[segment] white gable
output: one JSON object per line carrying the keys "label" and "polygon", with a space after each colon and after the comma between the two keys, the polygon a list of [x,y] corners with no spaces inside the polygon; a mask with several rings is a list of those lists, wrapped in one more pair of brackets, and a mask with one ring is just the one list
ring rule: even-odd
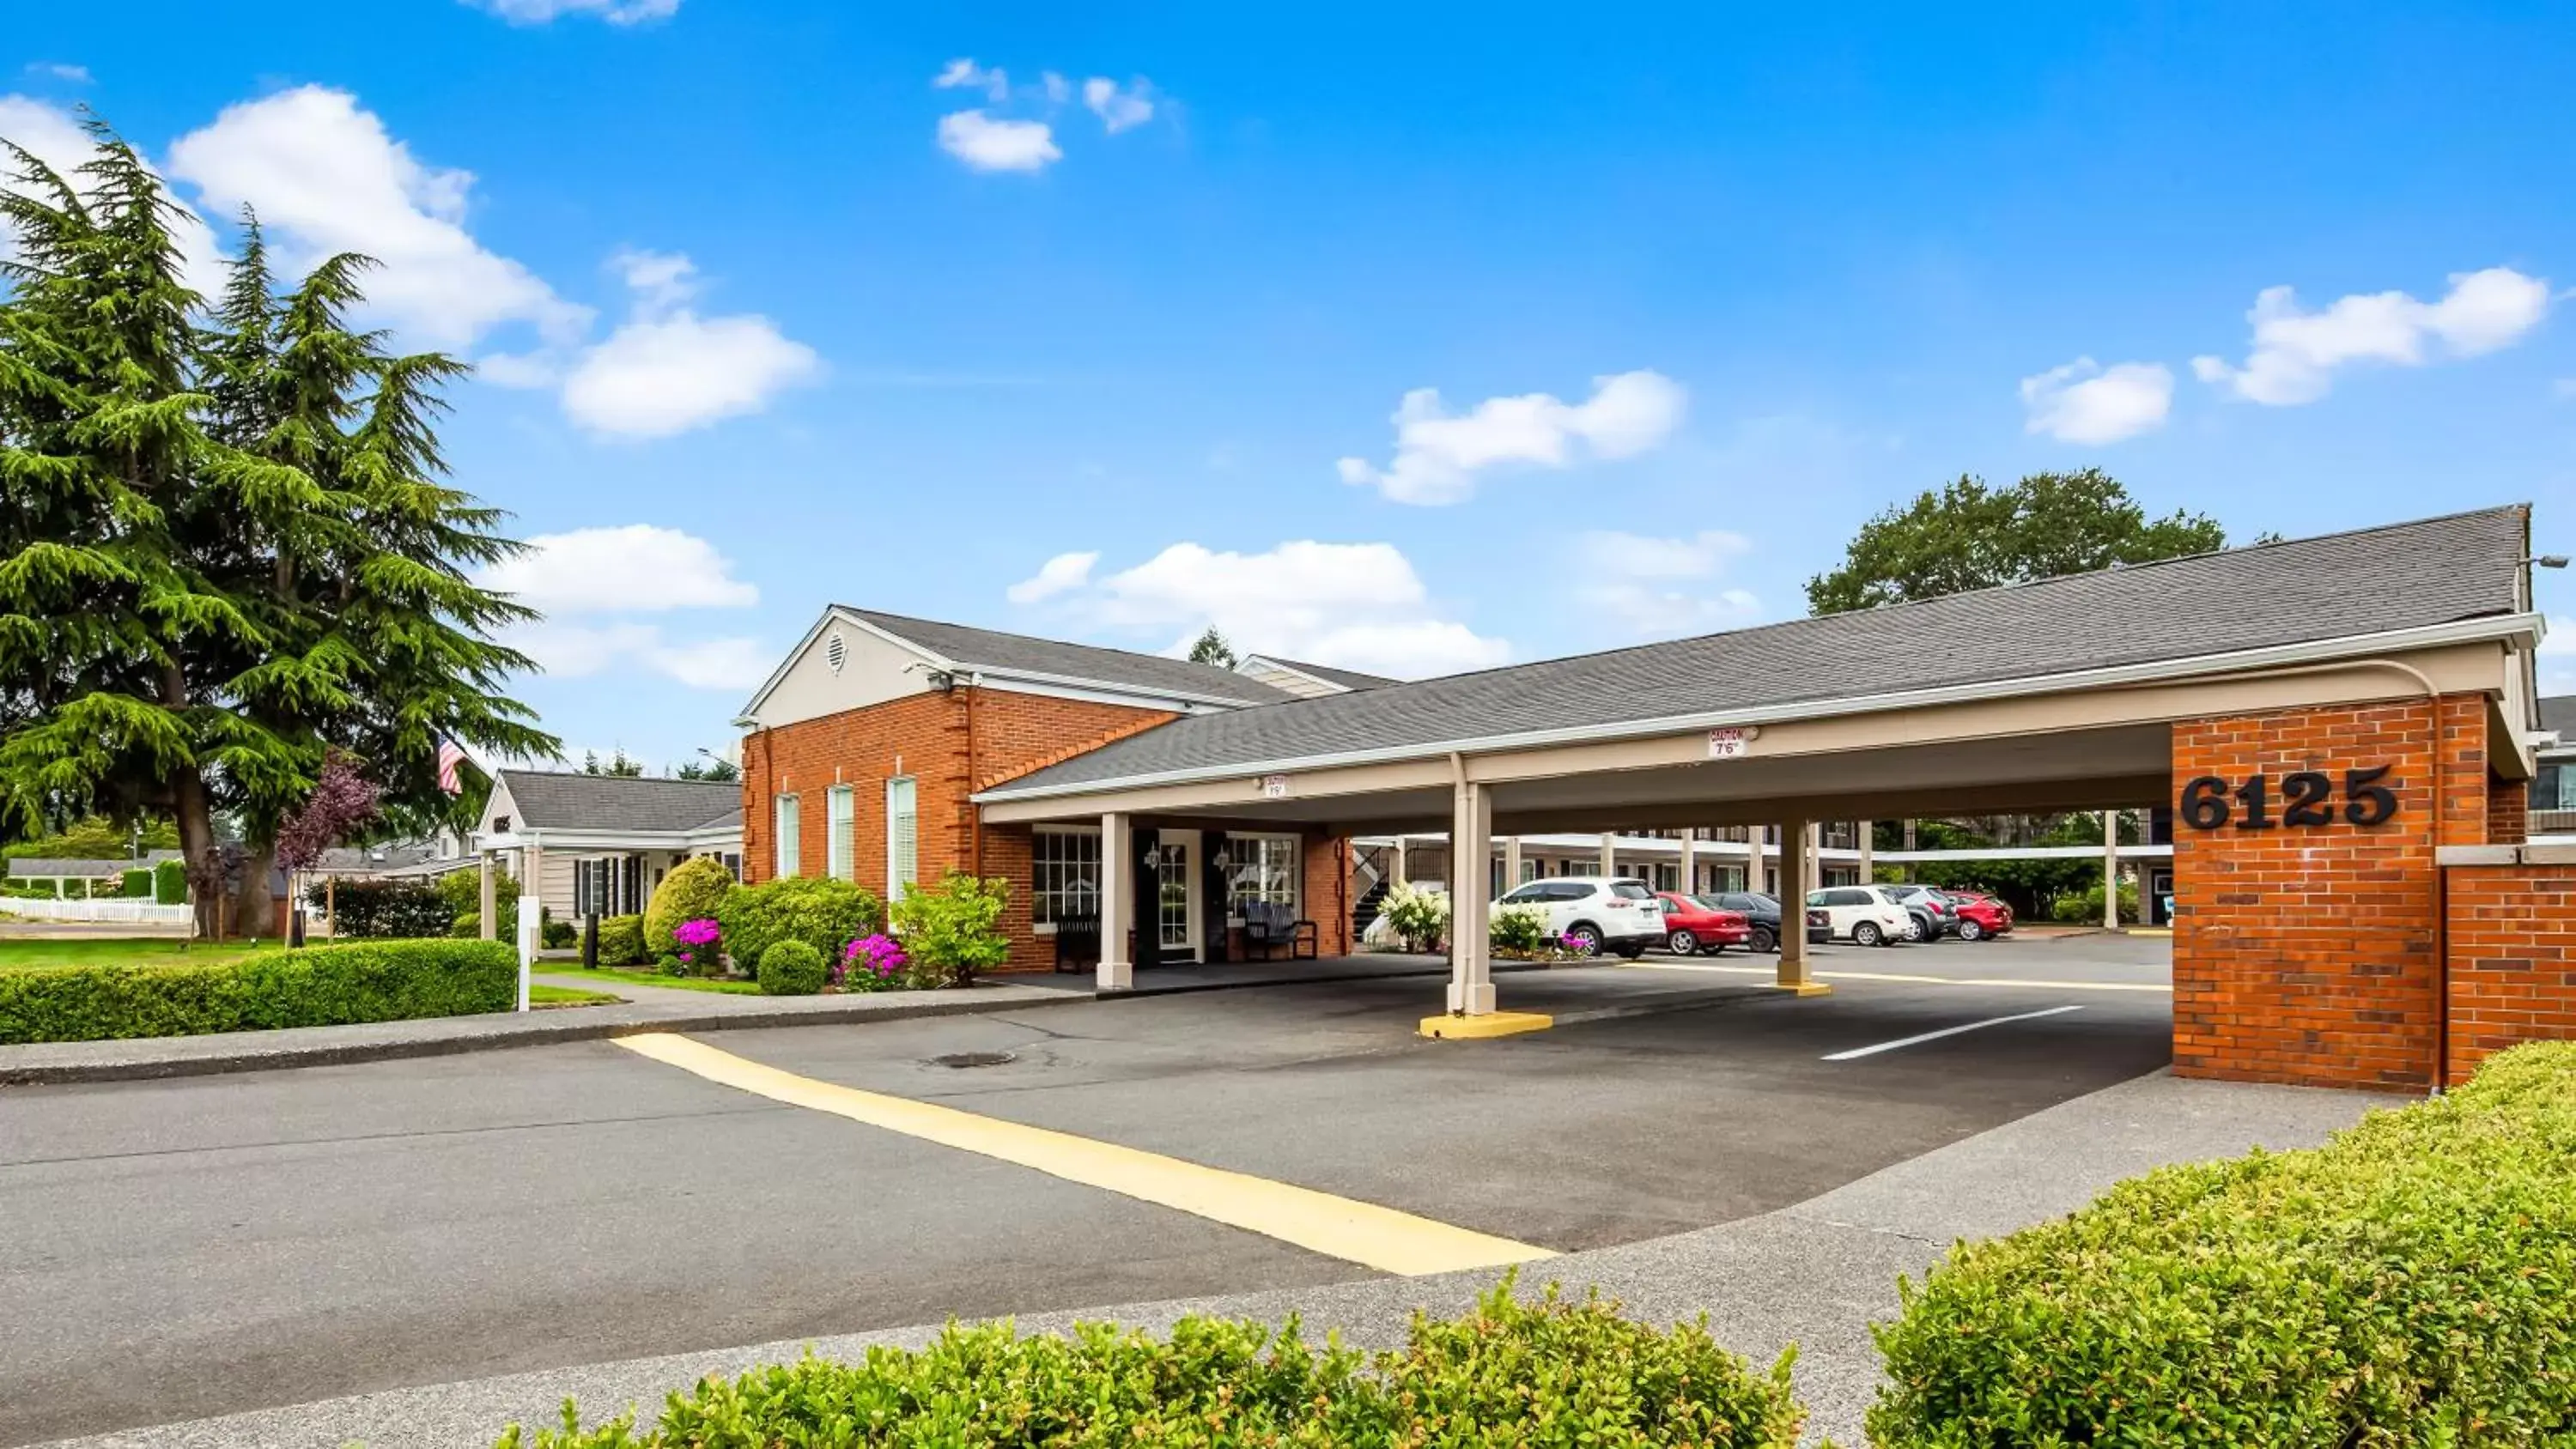
{"label": "white gable", "polygon": [[936,661],[876,630],[837,612],[829,612],[755,698],[749,712],[754,728],[770,728],[847,711],[930,690],[928,676]]}

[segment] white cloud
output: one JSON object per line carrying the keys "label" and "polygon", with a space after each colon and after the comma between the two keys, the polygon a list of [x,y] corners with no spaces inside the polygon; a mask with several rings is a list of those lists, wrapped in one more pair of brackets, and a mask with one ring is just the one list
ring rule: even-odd
{"label": "white cloud", "polygon": [[980,68],[971,58],[959,58],[951,61],[932,82],[933,88],[944,89],[968,88],[981,90],[996,104],[1009,97],[1009,85],[1006,72],[999,68],[989,69]]}
{"label": "white cloud", "polygon": [[[93,158],[97,150],[75,116],[67,111],[23,95],[0,95],[0,136],[29,152],[78,190],[91,184],[78,170]],[[222,256],[212,231],[200,214],[173,196],[174,213],[169,222],[179,252],[182,280],[201,295],[214,296],[223,284]],[[0,158],[0,189],[19,191],[19,164],[14,155]],[[15,235],[8,222],[0,220],[0,258],[15,254]]]}
{"label": "white cloud", "polygon": [[942,116],[937,131],[941,148],[976,170],[1034,172],[1061,158],[1062,152],[1053,140],[1052,129],[1046,122],[997,118],[982,109],[974,109]]}
{"label": "white cloud", "polygon": [[2172,372],[2160,363],[2119,363],[2104,369],[2089,356],[2020,380],[2020,394],[2028,414],[2024,431],[2078,443],[2096,444],[2118,441],[2161,426],[2169,414],[2174,383]]}
{"label": "white cloud", "polygon": [[1072,617],[1104,630],[1163,632],[1172,653],[1183,652],[1200,631],[1213,624],[1242,653],[1260,652],[1406,678],[1491,666],[1509,659],[1508,641],[1479,635],[1464,623],[1441,617],[1419,575],[1402,552],[1386,543],[1349,544],[1291,541],[1259,554],[1212,550],[1195,543],[1176,543],[1140,565],[1060,592]]}
{"label": "white cloud", "polygon": [[2551,300],[2548,283],[2506,267],[2450,275],[2450,289],[2439,301],[2426,303],[2400,291],[2345,296],[2320,311],[2302,311],[2290,286],[2262,290],[2248,315],[2253,325],[2252,349],[2241,368],[2212,355],[2194,358],[2195,375],[2244,399],[2272,406],[2302,405],[2327,395],[2335,369],[2357,361],[2416,367],[2429,361],[2433,343],[2449,358],[2472,357],[2513,344],[2543,320]]}
{"label": "white cloud", "polygon": [[1091,570],[1100,556],[1097,551],[1060,553],[1046,561],[1033,577],[1011,585],[1006,591],[1006,599],[1015,604],[1035,603],[1079,587],[1088,582]]}
{"label": "white cloud", "polygon": [[1358,458],[1343,458],[1337,467],[1345,483],[1373,485],[1392,501],[1428,505],[1454,503],[1472,496],[1479,471],[1507,463],[1563,469],[1573,461],[1574,446],[1579,440],[1596,459],[1624,458],[1656,447],[1679,425],[1687,398],[1682,386],[1649,369],[1595,378],[1592,397],[1573,405],[1548,394],[1490,398],[1465,415],[1446,414],[1436,388],[1408,391],[1392,418],[1397,430],[1396,455],[1383,471]]}
{"label": "white cloud", "polygon": [[630,622],[601,625],[564,624],[548,621],[504,632],[503,641],[531,656],[548,675],[559,678],[589,678],[624,670],[643,670],[691,687],[732,691],[750,689],[765,680],[775,664],[776,650],[751,637],[728,637],[684,642],[671,640],[657,625]]}
{"label": "white cloud", "polygon": [[1751,540],[1730,531],[1708,530],[1689,536],[1642,535],[1613,531],[1589,531],[1576,539],[1574,599],[1585,612],[1614,626],[1626,638],[1671,638],[1739,627],[1759,621],[1763,610],[1756,595],[1739,587],[1712,587],[1731,561],[1751,551]]}
{"label": "white cloud", "polygon": [[[562,404],[567,416],[597,434],[622,438],[662,438],[763,409],[778,392],[819,375],[821,363],[813,349],[786,337],[770,319],[755,313],[701,318],[683,304],[695,294],[694,267],[685,256],[626,250],[610,262],[638,296],[632,317],[604,340],[582,352],[563,381]],[[503,384],[539,375],[540,362],[509,357],[485,362],[503,362]]]}
{"label": "white cloud", "polygon": [[311,85],[228,107],[209,126],[182,137],[171,149],[172,173],[198,187],[207,205],[225,211],[252,205],[293,269],[345,250],[366,253],[383,264],[366,278],[367,312],[396,326],[410,345],[461,348],[507,322],[530,322],[552,341],[574,338],[589,325],[589,310],[565,301],[523,265],[482,248],[463,225],[473,178],[467,171],[426,167],[349,93]]}
{"label": "white cloud", "polygon": [[563,15],[595,14],[613,24],[628,25],[671,17],[680,9],[681,0],[465,0],[516,24],[546,24]]}
{"label": "white cloud", "polygon": [[1042,76],[1042,89],[1048,104],[1060,106],[1068,102],[1072,94],[1072,85],[1066,77],[1054,71],[1045,71]]}
{"label": "white cloud", "polygon": [[1144,124],[1152,118],[1154,109],[1152,85],[1139,76],[1124,89],[1108,77],[1091,77],[1084,82],[1082,92],[1085,105],[1100,118],[1107,133],[1114,134]]}
{"label": "white cloud", "polygon": [[709,541],[681,530],[644,524],[579,529],[529,538],[527,552],[484,569],[476,576],[479,584],[513,594],[519,602],[550,613],[653,612],[677,609],[751,606],[759,600],[756,586],[733,577],[730,563]]}
{"label": "white cloud", "polygon": [[87,85],[93,83],[94,77],[87,67],[78,64],[35,62],[26,66],[27,72],[78,85]]}

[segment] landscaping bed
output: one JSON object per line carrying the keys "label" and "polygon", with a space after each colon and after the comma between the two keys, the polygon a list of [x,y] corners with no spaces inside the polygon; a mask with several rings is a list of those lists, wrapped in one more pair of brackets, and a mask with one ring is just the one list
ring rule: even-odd
{"label": "landscaping bed", "polygon": [[210,964],[136,965],[130,952],[124,961],[0,972],[0,1044],[156,1037],[400,1020],[508,1011],[516,1006],[517,962],[510,948],[503,943],[437,939],[372,941],[246,952]]}
{"label": "landscaping bed", "polygon": [[625,1417],[585,1431],[568,1403],[563,1427],[525,1437],[515,1425],[499,1441],[503,1449],[767,1448],[780,1445],[913,1446],[1161,1446],[1165,1449],[1445,1445],[1597,1446],[1612,1449],[1673,1445],[1792,1449],[1805,1415],[1789,1391],[1790,1354],[1761,1371],[1717,1345],[1699,1324],[1657,1329],[1626,1318],[1607,1300],[1515,1299],[1509,1278],[1460,1320],[1416,1319],[1406,1349],[1375,1355],[1305,1339],[1294,1319],[1280,1329],[1237,1319],[1183,1318],[1166,1340],[1105,1324],[1078,1325],[1068,1336],[1019,1337],[1009,1326],[951,1327],[922,1351],[880,1348],[848,1364],[809,1358],[671,1395],[658,1421],[640,1431]]}

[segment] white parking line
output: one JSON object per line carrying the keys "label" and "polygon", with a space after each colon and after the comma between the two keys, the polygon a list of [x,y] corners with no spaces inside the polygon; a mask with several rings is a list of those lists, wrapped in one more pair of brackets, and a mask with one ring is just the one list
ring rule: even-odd
{"label": "white parking line", "polygon": [[1834,1062],[1857,1059],[1993,1026],[2058,1015],[2083,1009],[2082,1005],[2066,1005],[2044,1010],[1989,1019],[1897,1040],[1826,1055],[1820,1060]]}

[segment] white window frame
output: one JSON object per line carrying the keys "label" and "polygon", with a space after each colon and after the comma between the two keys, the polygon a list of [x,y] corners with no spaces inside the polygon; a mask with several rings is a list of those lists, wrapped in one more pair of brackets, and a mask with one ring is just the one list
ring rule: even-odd
{"label": "white window frame", "polygon": [[855,882],[855,789],[847,785],[833,785],[827,792],[827,875],[834,879]]}
{"label": "white window frame", "polygon": [[[1033,935],[1055,935],[1058,917],[1100,916],[1101,910],[1101,832],[1097,826],[1040,826],[1033,828],[1031,884]],[[1088,852],[1071,842],[1088,842]]]}
{"label": "white window frame", "polygon": [[918,857],[919,837],[917,780],[910,775],[889,778],[886,785],[887,827],[887,899],[889,903],[901,899],[918,881]]}
{"label": "white window frame", "polygon": [[773,796],[773,852],[775,877],[791,878],[800,874],[801,840],[801,797],[793,793],[781,793]]}
{"label": "white window frame", "polygon": [[[1227,856],[1225,913],[1230,924],[1243,920],[1241,905],[1257,899],[1298,909],[1302,900],[1303,840],[1296,834],[1228,833],[1225,842]],[[1250,891],[1243,889],[1242,874],[1247,865],[1241,850],[1247,845],[1259,847],[1261,854],[1256,888]],[[1273,847],[1284,847],[1285,866],[1272,863],[1270,856]],[[1271,884],[1274,870],[1279,884]]]}

